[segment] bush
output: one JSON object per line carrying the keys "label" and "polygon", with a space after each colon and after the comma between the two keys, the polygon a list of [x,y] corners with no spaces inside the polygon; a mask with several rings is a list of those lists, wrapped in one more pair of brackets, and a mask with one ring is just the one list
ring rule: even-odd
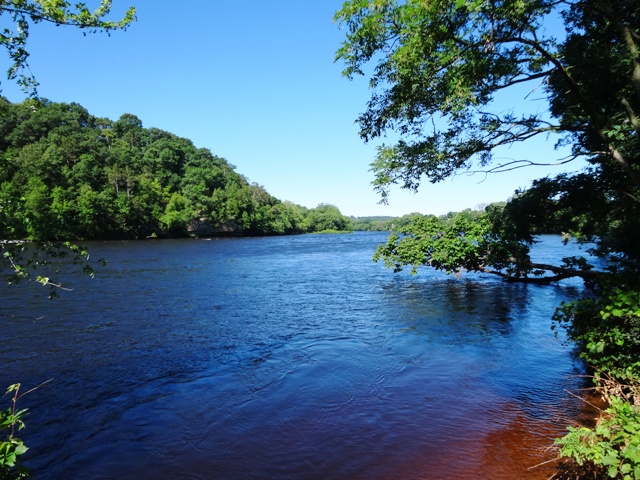
{"label": "bush", "polygon": [[26,414],[26,409],[21,410],[17,410],[17,402],[21,396],[19,395],[20,383],[8,387],[6,394],[13,393],[12,404],[9,408],[0,412],[0,431],[6,432],[6,437],[0,441],[0,479],[4,480],[15,479],[28,478],[29,474],[25,467],[19,464],[18,457],[26,452],[29,449],[24,445],[22,441],[15,436],[16,429],[21,430],[24,426],[23,418]]}
{"label": "bush", "polygon": [[554,320],[567,330],[569,338],[576,342],[580,350],[580,355],[595,372],[596,388],[610,405],[602,412],[595,427],[568,427],[568,433],[554,442],[560,447],[560,456],[569,457],[580,466],[589,465],[592,473],[603,472],[609,477],[627,480],[640,480],[640,369],[640,292],[632,289],[612,288],[596,299],[585,299],[563,304],[556,312]]}
{"label": "bush", "polygon": [[640,480],[640,413],[637,406],[632,405],[627,399],[611,396],[610,405],[603,413],[595,428],[579,427],[568,427],[569,433],[554,442],[560,447],[560,455],[573,459],[578,465],[591,464],[594,471],[605,469],[609,477],[627,480]]}

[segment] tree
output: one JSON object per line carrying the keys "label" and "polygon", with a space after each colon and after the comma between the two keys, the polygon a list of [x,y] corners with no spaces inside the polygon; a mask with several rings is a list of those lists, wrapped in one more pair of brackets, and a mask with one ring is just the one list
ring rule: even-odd
{"label": "tree", "polygon": [[[143,238],[151,236],[188,236],[200,224],[199,233],[225,232],[240,235],[273,235],[303,233],[312,230],[308,216],[321,217],[322,208],[317,212],[282,202],[272,196],[260,185],[251,183],[224,159],[213,155],[209,150],[196,148],[191,141],[155,128],[144,128],[136,115],[126,114],[116,121],[96,118],[78,104],[65,104],[30,98],[19,104],[12,104],[0,97],[0,129],[6,133],[0,151],[0,238],[11,240],[32,240]],[[326,217],[331,217],[324,228],[350,229],[349,222],[333,207],[334,212],[324,212]],[[0,269],[11,267],[0,258]],[[9,245],[0,242],[0,253]]]}
{"label": "tree", "polygon": [[[12,63],[7,72],[7,79],[17,81],[24,91],[36,98],[38,82],[29,71],[27,42],[31,25],[41,22],[72,26],[92,32],[126,29],[135,18],[135,8],[129,8],[122,19],[117,21],[104,20],[111,10],[111,0],[101,0],[100,6],[92,12],[82,3],[78,3],[72,8],[66,0],[0,0],[0,17],[8,24],[12,22],[15,30],[5,26],[0,32],[0,46],[5,48]],[[23,279],[30,279],[34,272],[36,281],[52,288],[49,295],[54,295],[62,286],[51,281],[47,273],[58,272],[57,259],[71,257],[73,263],[79,263],[87,274],[93,274],[87,251],[70,243],[37,242],[29,245],[18,242],[8,243],[6,239],[15,237],[20,232],[33,230],[27,218],[24,222],[16,222],[18,198],[7,195],[12,190],[8,181],[12,167],[8,158],[0,155],[0,251],[0,275],[10,270],[9,283],[15,283]],[[0,413],[3,431],[8,429],[8,436],[0,442],[0,477],[5,478],[26,478],[30,475],[19,463],[17,457],[23,454],[27,449],[20,440],[14,437],[15,427],[24,425],[21,419],[26,410],[17,411],[15,407],[18,399],[20,384],[13,384],[6,393],[14,392],[13,407]],[[64,217],[70,212],[69,199],[64,197],[66,192],[60,187],[54,188],[51,212],[47,212],[47,188],[32,171],[32,179],[29,192],[25,199],[25,204],[31,203],[34,215],[32,220],[38,230],[46,230],[48,235],[54,234],[46,223],[51,216]],[[11,109],[8,103],[0,97],[0,151],[4,152],[12,142],[8,134],[22,124],[18,115],[8,114]],[[50,164],[49,168],[56,171],[58,166],[43,154],[41,159]],[[88,112],[80,108],[80,117],[87,118]],[[67,160],[73,159],[74,155],[67,151]],[[64,135],[58,139],[69,140],[69,136]],[[37,122],[42,126],[47,122]],[[35,105],[30,106],[36,111]]]}
{"label": "tree", "polygon": [[27,43],[31,26],[43,22],[74,27],[91,32],[110,32],[116,30],[125,30],[135,19],[135,8],[131,7],[126,11],[122,19],[118,20],[107,20],[111,10],[112,0],[101,0],[99,5],[93,12],[83,3],[77,3],[73,8],[67,0],[0,0],[0,15],[6,21],[14,24],[14,29],[4,28],[0,33],[0,44],[6,51],[12,63],[7,72],[7,79],[16,80],[23,90],[36,97],[38,83],[34,76],[29,71]]}
{"label": "tree", "polygon": [[347,217],[343,216],[337,207],[329,204],[320,204],[309,212],[308,219],[309,228],[311,232],[334,231],[347,231],[352,229],[351,221]]}
{"label": "tree", "polygon": [[[475,0],[441,1],[349,0],[334,18],[346,28],[346,39],[335,57],[345,62],[344,76],[364,75],[367,63],[374,63],[369,82],[374,91],[364,113],[358,119],[361,137],[367,142],[393,129],[401,137],[395,145],[381,145],[373,165],[374,187],[387,202],[391,185],[399,183],[402,188],[417,190],[424,179],[434,183],[462,172],[494,173],[526,166],[534,162],[515,159],[507,163],[496,162],[494,156],[497,149],[543,136],[555,137],[559,146],[571,146],[571,154],[548,163],[565,163],[580,158],[588,160],[588,167],[579,174],[540,179],[526,191],[519,191],[503,209],[495,209],[488,218],[487,234],[497,236],[515,249],[500,257],[495,266],[504,267],[504,260],[513,260],[515,277],[540,272],[528,263],[528,255],[517,255],[552,218],[555,227],[597,243],[596,254],[613,256],[633,272],[640,268],[640,246],[636,240],[640,230],[640,45],[640,4],[629,0],[524,1],[514,0],[491,1]],[[527,85],[529,91],[539,89],[546,100],[546,109],[536,113],[499,110],[496,100]],[[563,40],[553,37],[546,26],[555,19],[562,19],[566,31]],[[486,251],[479,251],[473,262],[464,260],[457,266],[465,269],[488,259]]]}
{"label": "tree", "polygon": [[[109,33],[116,30],[125,30],[135,19],[135,8],[130,7],[120,20],[108,20],[112,4],[112,0],[101,0],[99,6],[92,11],[83,3],[78,3],[73,6],[66,0],[0,0],[0,17],[7,26],[0,31],[0,46],[5,49],[12,63],[6,73],[8,80],[16,80],[25,92],[36,98],[38,82],[29,69],[27,44],[31,26],[42,22],[75,27],[89,33],[102,32]],[[75,261],[84,263],[84,267],[87,271],[92,272],[88,262],[88,252],[72,244],[55,244],[47,242],[36,243],[28,248],[21,244],[7,244],[4,239],[14,237],[20,231],[29,231],[29,225],[16,225],[16,199],[9,199],[5,196],[0,206],[0,236],[2,240],[0,244],[0,272],[6,269],[12,272],[11,282],[30,277],[31,268],[51,265],[53,259],[63,256],[71,256]],[[35,104],[29,105],[25,103],[24,107],[31,110],[28,115],[35,122],[24,122],[20,114],[14,111],[7,115],[8,102],[0,98],[0,107],[3,111],[0,120],[0,145],[4,151],[11,142],[9,131],[23,130],[18,134],[25,140],[30,134],[41,135],[37,128],[52,129],[45,118],[38,119],[31,113],[40,111]],[[41,214],[46,216],[43,203],[45,193],[41,186],[34,186],[27,198]],[[43,284],[58,287],[46,276],[37,274],[36,279]],[[2,181],[6,181],[7,165],[2,165],[3,176]],[[52,110],[42,109],[48,114]],[[88,113],[80,111],[80,115]],[[11,215],[7,215],[9,208]]]}
{"label": "tree", "polygon": [[[531,165],[532,161],[516,159],[502,164],[493,158],[498,149],[542,137],[555,137],[557,146],[570,148],[570,153],[547,163],[564,164],[580,158],[588,163],[581,172],[540,179],[502,206],[492,206],[476,216],[468,212],[448,218],[418,218],[399,228],[375,254],[396,270],[426,265],[454,274],[463,269],[500,275],[509,280],[548,282],[578,275],[600,295],[560,306],[554,319],[580,347],[582,357],[593,367],[598,384],[612,400],[599,427],[575,429],[557,442],[563,455],[595,466],[593,472],[607,472],[610,478],[640,478],[638,402],[640,397],[640,241],[640,3],[633,0],[347,0],[334,18],[346,28],[346,39],[335,57],[345,62],[344,75],[350,78],[365,74],[365,66],[374,62],[369,78],[373,93],[365,111],[359,118],[360,134],[366,142],[393,130],[400,136],[395,145],[379,147],[373,166],[375,188],[387,202],[391,184],[416,191],[425,178],[433,183],[462,172],[495,173]],[[540,265],[530,262],[529,249],[537,233],[546,231],[563,232],[596,245],[590,252],[608,260],[607,273],[595,272],[584,258],[565,258],[562,265]],[[543,98],[545,108],[529,111],[501,110],[498,100],[525,87]],[[549,25],[560,20],[566,31],[551,36]]]}

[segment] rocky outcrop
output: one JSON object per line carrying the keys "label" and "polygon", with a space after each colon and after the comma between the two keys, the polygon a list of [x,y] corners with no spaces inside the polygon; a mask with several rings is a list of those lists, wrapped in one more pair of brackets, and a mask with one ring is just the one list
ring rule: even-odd
{"label": "rocky outcrop", "polygon": [[214,224],[208,219],[203,217],[196,220],[194,220],[189,224],[188,229],[189,234],[200,237],[221,236],[227,236],[242,235],[243,231],[234,219],[229,220],[218,224]]}

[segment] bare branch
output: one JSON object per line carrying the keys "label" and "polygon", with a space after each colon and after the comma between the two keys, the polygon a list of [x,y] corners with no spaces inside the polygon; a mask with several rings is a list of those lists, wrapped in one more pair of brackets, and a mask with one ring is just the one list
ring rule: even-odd
{"label": "bare branch", "polygon": [[[629,178],[635,185],[640,186],[640,180],[623,154],[610,142],[599,123],[596,115],[591,104],[584,94],[579,86],[573,78],[568,70],[559,59],[543,48],[539,42],[534,41],[521,37],[515,37],[512,41],[520,42],[533,48],[556,67],[557,71],[564,77],[573,90],[578,96],[589,119],[589,126],[594,131],[607,147],[611,156],[623,169]],[[638,81],[640,84],[640,66],[638,66]],[[636,76],[634,70],[634,78]]]}
{"label": "bare branch", "polygon": [[631,192],[622,191],[621,193],[626,196],[630,198],[634,201],[640,203],[640,197],[637,196],[630,193]]}

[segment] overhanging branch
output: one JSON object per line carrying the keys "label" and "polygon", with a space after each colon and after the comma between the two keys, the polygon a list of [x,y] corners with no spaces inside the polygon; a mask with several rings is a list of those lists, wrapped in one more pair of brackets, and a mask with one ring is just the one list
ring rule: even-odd
{"label": "overhanging branch", "polygon": [[[578,270],[560,267],[553,265],[531,262],[525,265],[534,270],[544,270],[556,274],[552,276],[539,276],[535,277],[523,276],[514,276],[498,270],[494,270],[486,268],[481,268],[481,272],[499,276],[509,282],[529,283],[536,284],[548,284],[570,278],[578,277],[586,281],[594,281],[607,274],[605,272],[590,270]],[[511,258],[509,262],[516,264],[515,259]]]}
{"label": "overhanging branch", "polygon": [[459,175],[470,175],[481,174],[485,176],[485,180],[489,174],[496,173],[501,173],[532,166],[557,166],[569,163],[579,157],[576,155],[571,155],[559,159],[555,162],[534,162],[526,159],[514,160],[507,162],[485,170],[469,170]]}

